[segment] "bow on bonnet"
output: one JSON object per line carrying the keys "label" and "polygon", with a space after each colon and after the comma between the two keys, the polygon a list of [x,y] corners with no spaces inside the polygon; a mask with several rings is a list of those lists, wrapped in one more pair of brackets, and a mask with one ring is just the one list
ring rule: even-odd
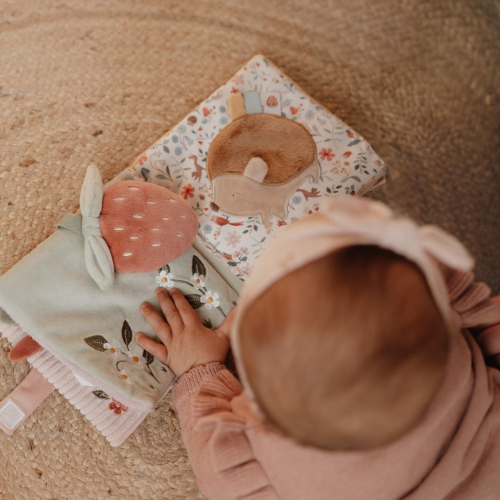
{"label": "bow on bonnet", "polygon": [[421,259],[424,254],[431,255],[438,261],[454,269],[471,270],[475,262],[463,245],[455,238],[436,226],[429,225],[419,226],[412,220],[405,218],[396,218],[392,210],[381,202],[359,198],[355,199],[346,197],[328,200],[323,207],[323,214],[330,220],[329,234],[357,235],[362,239],[366,239],[381,247],[387,248],[412,260]]}

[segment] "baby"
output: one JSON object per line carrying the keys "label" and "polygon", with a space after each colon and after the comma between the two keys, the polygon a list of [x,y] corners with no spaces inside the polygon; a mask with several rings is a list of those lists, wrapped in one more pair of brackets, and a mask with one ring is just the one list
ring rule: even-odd
{"label": "baby", "polygon": [[[329,201],[323,208],[323,213],[299,222],[280,235],[264,253],[245,289],[238,308],[215,333],[203,327],[179,290],[157,290],[165,319],[146,303],[140,309],[163,343],[159,344],[139,333],[136,338],[143,348],[171,367],[178,377],[173,396],[180,418],[183,437],[202,492],[212,499],[276,500],[363,499],[498,499],[500,488],[500,371],[486,365],[479,345],[488,354],[497,354],[500,331],[500,309],[489,298],[489,289],[483,284],[474,284],[469,271],[473,262],[463,247],[452,237],[432,226],[420,228],[407,219],[396,219],[387,207],[377,202],[348,198]],[[230,337],[242,386],[224,365]]]}

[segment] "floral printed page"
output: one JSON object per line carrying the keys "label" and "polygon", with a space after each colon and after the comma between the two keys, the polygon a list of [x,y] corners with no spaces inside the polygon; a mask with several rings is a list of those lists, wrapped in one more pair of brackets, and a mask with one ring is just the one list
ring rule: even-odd
{"label": "floral printed page", "polygon": [[[284,227],[306,216],[320,211],[320,199],[348,195],[362,195],[385,181],[386,166],[364,138],[305,93],[265,57],[256,55],[228,81],[139,157],[131,167],[134,178],[162,185],[179,194],[190,203],[198,217],[199,235],[205,244],[242,282],[248,276],[269,240]],[[246,95],[259,93],[260,103],[253,99],[250,105],[259,112],[283,117],[301,124],[310,134],[316,145],[319,174],[316,179],[306,178],[286,200],[286,215],[280,218],[275,216],[264,222],[257,216],[238,216],[226,214],[213,203],[213,186],[207,174],[207,153],[214,138],[231,123],[229,97],[239,93]]]}

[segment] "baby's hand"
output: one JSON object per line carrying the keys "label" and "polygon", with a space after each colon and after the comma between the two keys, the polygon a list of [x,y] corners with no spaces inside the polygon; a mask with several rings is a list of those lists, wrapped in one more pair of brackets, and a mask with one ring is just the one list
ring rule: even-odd
{"label": "baby's hand", "polygon": [[203,326],[192,308],[181,292],[177,289],[171,289],[169,297],[165,289],[159,287],[156,291],[160,306],[165,316],[166,322],[147,302],[141,305],[140,310],[159,338],[163,343],[156,342],[141,333],[137,333],[135,337],[140,346],[160,361],[169,366],[176,375],[180,376],[195,366],[215,362],[224,362],[229,348],[229,333],[234,309],[228,315],[225,321],[217,330],[213,331]]}

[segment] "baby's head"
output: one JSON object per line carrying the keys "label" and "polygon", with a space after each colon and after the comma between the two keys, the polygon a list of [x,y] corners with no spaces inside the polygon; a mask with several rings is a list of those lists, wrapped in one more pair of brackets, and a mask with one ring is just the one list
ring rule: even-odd
{"label": "baby's head", "polygon": [[348,450],[372,448],[392,442],[415,426],[428,408],[443,379],[448,353],[448,336],[447,327],[434,301],[424,276],[417,266],[401,256],[376,246],[367,245],[346,247],[308,264],[286,275],[270,287],[249,306],[241,319],[239,332],[241,362],[260,408],[271,424],[303,444],[326,449]]}

